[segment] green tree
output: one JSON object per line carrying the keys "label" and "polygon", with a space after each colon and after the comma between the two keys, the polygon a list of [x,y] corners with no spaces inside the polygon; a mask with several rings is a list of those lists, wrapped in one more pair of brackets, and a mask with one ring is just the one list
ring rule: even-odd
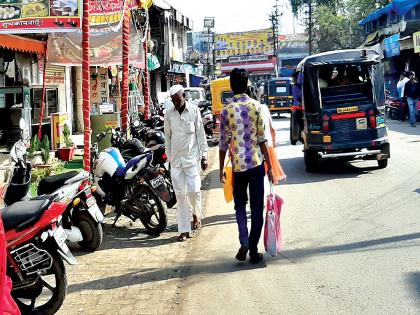
{"label": "green tree", "polygon": [[311,2],[313,10],[313,27],[312,31],[313,35],[312,41],[315,52],[320,52],[330,50],[342,49],[358,47],[363,42],[364,36],[362,27],[358,25],[359,21],[363,19],[369,14],[378,8],[387,4],[389,0],[290,0],[293,12],[296,14],[301,10],[305,10]]}

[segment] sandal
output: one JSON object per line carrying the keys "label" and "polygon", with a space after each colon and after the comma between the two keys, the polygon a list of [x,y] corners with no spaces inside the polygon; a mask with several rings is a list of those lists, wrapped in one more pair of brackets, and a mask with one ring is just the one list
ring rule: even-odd
{"label": "sandal", "polygon": [[180,242],[186,241],[188,233],[182,233],[178,236],[177,240]]}

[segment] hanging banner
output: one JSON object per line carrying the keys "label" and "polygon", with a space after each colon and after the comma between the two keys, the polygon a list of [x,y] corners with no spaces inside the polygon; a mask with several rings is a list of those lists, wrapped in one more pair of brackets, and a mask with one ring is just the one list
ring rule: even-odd
{"label": "hanging banner", "polygon": [[18,33],[38,33],[61,32],[69,32],[79,30],[81,26],[81,8],[82,0],[0,0],[0,33],[7,33],[11,34]]}
{"label": "hanging banner", "polygon": [[[122,57],[121,40],[122,36],[121,29],[116,32],[111,32],[108,28],[100,26],[96,26],[90,28],[90,62],[91,66],[103,66],[107,67],[113,65],[121,65],[122,61]],[[53,33],[48,38],[48,63],[57,65],[78,66],[82,64],[82,33]],[[144,68],[144,54],[140,40],[133,24],[130,24],[130,49],[129,60],[130,64],[140,68]]]}
{"label": "hanging banner", "polygon": [[384,39],[383,44],[384,42],[384,46],[386,58],[388,58],[399,55],[400,53],[400,43],[399,45],[400,34],[395,34],[393,35],[388,37]]}

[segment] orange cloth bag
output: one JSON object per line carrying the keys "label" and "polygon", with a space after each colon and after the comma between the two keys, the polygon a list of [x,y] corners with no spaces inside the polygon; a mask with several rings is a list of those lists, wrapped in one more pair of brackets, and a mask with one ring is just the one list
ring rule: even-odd
{"label": "orange cloth bag", "polygon": [[232,165],[229,163],[229,159],[224,168],[224,172],[226,175],[226,181],[223,185],[224,196],[227,203],[230,203],[233,199],[233,170]]}
{"label": "orange cloth bag", "polygon": [[273,183],[276,184],[280,181],[286,178],[286,176],[283,170],[277,157],[273,147],[269,146],[268,149],[269,158],[271,163],[272,169],[273,179]]}

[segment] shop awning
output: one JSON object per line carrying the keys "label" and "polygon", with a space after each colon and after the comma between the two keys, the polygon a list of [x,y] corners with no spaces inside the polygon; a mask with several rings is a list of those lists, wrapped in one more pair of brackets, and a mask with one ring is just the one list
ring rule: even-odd
{"label": "shop awning", "polygon": [[44,42],[32,39],[22,37],[13,35],[8,35],[0,34],[0,47],[16,51],[29,53],[44,54]]}

